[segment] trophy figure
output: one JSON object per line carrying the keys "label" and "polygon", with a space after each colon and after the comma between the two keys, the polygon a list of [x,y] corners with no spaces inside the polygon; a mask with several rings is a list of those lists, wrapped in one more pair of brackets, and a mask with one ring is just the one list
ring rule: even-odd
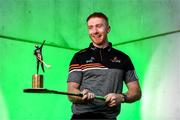
{"label": "trophy figure", "polygon": [[32,88],[36,89],[39,88],[43,88],[43,75],[41,74],[39,74],[39,65],[41,64],[42,71],[45,72],[44,67],[45,64],[45,67],[50,68],[51,66],[47,64],[43,61],[42,50],[43,46],[45,42],[45,39],[40,47],[37,45],[35,45],[34,55],[36,56],[37,65],[36,68],[36,75],[35,73],[32,77]]}

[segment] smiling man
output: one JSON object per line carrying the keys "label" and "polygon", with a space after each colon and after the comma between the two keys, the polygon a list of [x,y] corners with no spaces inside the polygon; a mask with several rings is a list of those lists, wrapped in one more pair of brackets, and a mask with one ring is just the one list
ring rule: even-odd
{"label": "smiling man", "polygon": [[106,48],[104,47],[108,46],[107,33],[110,32],[110,27],[106,20],[105,20],[100,17],[95,17],[91,19],[89,18],[87,22],[88,22],[88,32],[94,46],[100,48]]}
{"label": "smiling man", "polygon": [[[141,98],[141,91],[136,73],[133,65],[128,55],[120,51],[113,48],[111,43],[108,40],[107,34],[110,32],[110,28],[107,16],[102,13],[96,12],[87,17],[88,34],[92,42],[89,47],[82,50],[76,53],[72,59],[70,64],[68,80],[68,92],[81,93],[83,97],[69,96],[69,100],[73,103],[72,110],[73,114],[71,120],[88,119],[110,119],[116,120],[116,118],[120,112],[121,107],[121,103],[131,103],[136,101]],[[123,87],[123,81],[126,85],[128,90],[126,93],[122,93]],[[95,96],[103,96],[105,100],[95,99]]]}

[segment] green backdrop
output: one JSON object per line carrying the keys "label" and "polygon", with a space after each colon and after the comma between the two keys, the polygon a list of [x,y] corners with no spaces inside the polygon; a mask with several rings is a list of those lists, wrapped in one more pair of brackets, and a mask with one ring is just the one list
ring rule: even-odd
{"label": "green backdrop", "polygon": [[[143,95],[141,100],[135,103],[129,104],[123,104],[118,120],[170,120],[180,119],[177,115],[180,108],[180,104],[165,97],[166,95],[179,93],[180,91],[174,88],[180,87],[178,75],[179,75],[179,61],[180,56],[177,52],[179,49],[178,45],[179,43],[178,38],[180,28],[179,23],[180,17],[177,13],[180,9],[180,2],[177,0],[94,0],[0,0],[0,87],[0,120],[7,120],[68,120],[71,116],[71,105],[66,96],[47,94],[29,94],[23,93],[23,89],[27,88],[31,88],[32,75],[36,73],[36,60],[33,54],[34,45],[42,43],[43,40],[47,40],[43,49],[43,55],[45,62],[52,65],[52,69],[45,69],[44,77],[44,87],[50,89],[66,91],[67,87],[68,66],[73,54],[79,50],[88,46],[90,42],[87,31],[86,19],[89,14],[96,11],[105,13],[109,18],[111,29],[109,36],[109,41],[112,42],[114,47],[128,54],[131,58],[135,66],[142,90]],[[173,84],[170,84],[166,78],[171,78]],[[166,104],[173,102],[176,104],[170,106]],[[168,84],[172,90],[166,90]],[[180,98],[176,96],[175,100],[179,100]],[[159,85],[164,82],[167,84]],[[165,114],[170,112],[172,114]],[[170,70],[172,72],[166,72]]]}

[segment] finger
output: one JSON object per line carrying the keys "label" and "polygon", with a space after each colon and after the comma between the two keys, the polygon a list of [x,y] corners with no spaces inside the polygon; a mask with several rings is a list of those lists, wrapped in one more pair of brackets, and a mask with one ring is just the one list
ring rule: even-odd
{"label": "finger", "polygon": [[116,102],[117,101],[113,100],[107,105],[110,107],[116,106]]}
{"label": "finger", "polygon": [[105,102],[111,102],[112,99],[111,96],[107,96]]}
{"label": "finger", "polygon": [[109,96],[105,96],[105,101],[106,103],[110,101],[110,97]]}
{"label": "finger", "polygon": [[88,97],[87,98],[88,100],[93,99],[95,95],[92,93],[88,93]]}
{"label": "finger", "polygon": [[83,94],[82,100],[84,100],[88,98],[88,95],[86,93],[84,96]]}
{"label": "finger", "polygon": [[111,104],[108,104],[109,107],[113,107],[117,105],[114,103]]}
{"label": "finger", "polygon": [[87,98],[88,100],[91,99],[92,94],[90,93],[88,93],[88,97]]}
{"label": "finger", "polygon": [[95,94],[94,93],[90,93],[90,99],[94,99],[95,98]]}
{"label": "finger", "polygon": [[84,89],[81,93],[81,94],[86,95],[88,92],[88,90]]}
{"label": "finger", "polygon": [[113,94],[109,93],[111,94],[106,95],[105,97],[106,101],[104,102],[109,102],[113,100]]}
{"label": "finger", "polygon": [[95,98],[95,94],[93,92],[92,97],[93,100]]}
{"label": "finger", "polygon": [[89,90],[85,89],[80,93],[83,94],[82,100],[89,100],[93,98],[95,97],[93,96],[95,96],[93,92],[92,94]]}

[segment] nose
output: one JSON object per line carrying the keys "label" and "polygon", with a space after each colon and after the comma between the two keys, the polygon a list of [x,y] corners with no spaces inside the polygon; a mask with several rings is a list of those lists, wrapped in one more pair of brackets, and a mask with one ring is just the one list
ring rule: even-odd
{"label": "nose", "polygon": [[95,26],[92,30],[92,32],[93,34],[98,33],[98,30]]}

